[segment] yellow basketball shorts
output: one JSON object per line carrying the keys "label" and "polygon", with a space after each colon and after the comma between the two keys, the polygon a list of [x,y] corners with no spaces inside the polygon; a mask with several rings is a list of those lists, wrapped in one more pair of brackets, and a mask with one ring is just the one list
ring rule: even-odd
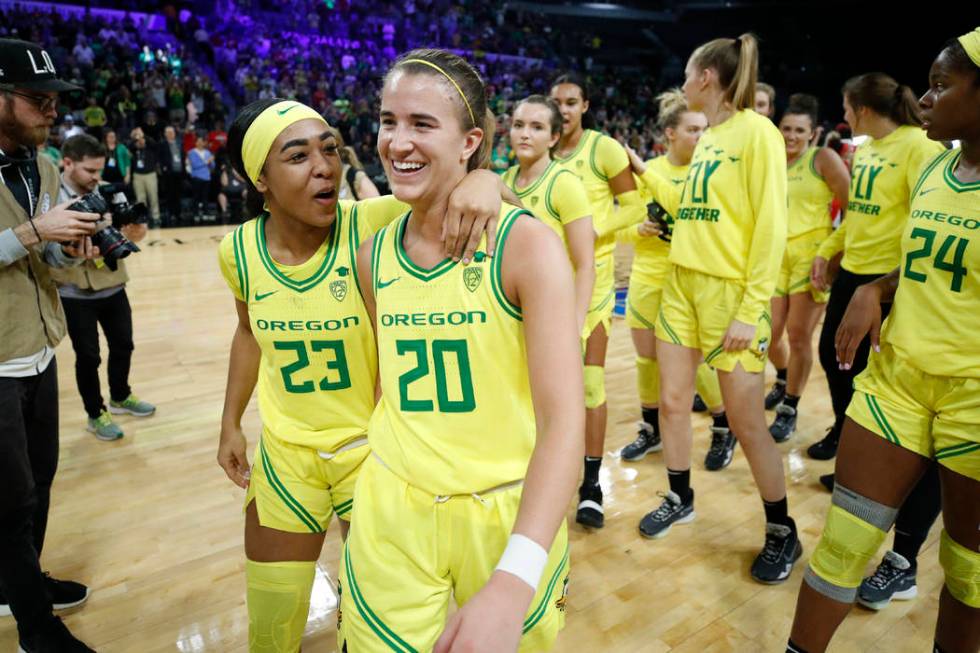
{"label": "yellow basketball shorts", "polygon": [[635,329],[645,329],[654,330],[660,308],[661,299],[663,290],[662,285],[654,285],[637,282],[631,282],[627,296],[626,322],[629,327]]}
{"label": "yellow basketball shorts", "polygon": [[281,440],[265,429],[254,453],[250,480],[244,506],[255,499],[260,525],[282,531],[301,533],[324,532],[334,512],[339,518],[350,522],[355,482],[362,464],[370,451],[366,437],[360,438],[333,452],[324,452]]}
{"label": "yellow basketball shorts", "polygon": [[[518,511],[523,485],[517,484],[479,494],[437,497],[403,482],[373,454],[365,463],[354,494],[358,507],[341,561],[339,647],[356,653],[430,651],[444,629],[451,597],[461,607],[486,584],[506,546]],[[567,531],[564,522],[555,539],[535,596],[524,621],[520,651],[544,651],[550,649],[563,625],[569,566]]]}
{"label": "yellow basketball shorts", "polygon": [[747,372],[763,372],[766,362],[766,352],[771,339],[771,318],[765,309],[757,320],[755,336],[748,349],[727,353],[723,348],[724,337],[741,304],[745,288],[741,282],[717,277],[674,265],[661,298],[660,310],[656,324],[656,337],[661,340],[701,351],[708,366],[730,373],[739,362]]}
{"label": "yellow basketball shorts", "polygon": [[855,392],[846,414],[860,425],[892,443],[925,457],[930,458],[958,473],[980,481],[980,378],[943,377],[931,375],[918,369],[886,343],[881,343],[881,353],[871,352],[866,369],[854,379]]}
{"label": "yellow basketball shorts", "polygon": [[818,303],[826,303],[829,298],[829,291],[819,291],[810,284],[810,271],[820,245],[830,234],[830,231],[821,229],[809,232],[788,240],[778,277],[774,296],[781,297],[809,292],[814,301]]}
{"label": "yellow basketball shorts", "polygon": [[615,302],[614,256],[610,256],[596,259],[596,279],[590,304],[586,317],[582,335],[583,339],[587,339],[592,332],[602,323],[608,335]]}

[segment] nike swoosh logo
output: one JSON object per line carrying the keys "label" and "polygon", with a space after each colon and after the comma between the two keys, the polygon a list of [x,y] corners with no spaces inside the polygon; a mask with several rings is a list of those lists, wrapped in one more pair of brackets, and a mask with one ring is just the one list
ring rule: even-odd
{"label": "nike swoosh logo", "polygon": [[927,189],[920,191],[919,196],[922,196],[935,190],[937,189],[934,186],[933,188]]}
{"label": "nike swoosh logo", "polygon": [[277,111],[277,114],[281,116],[285,114],[287,112],[299,105],[292,105],[280,111]]}
{"label": "nike swoosh logo", "polygon": [[277,292],[278,292],[278,290],[274,290],[266,293],[256,293],[255,296],[255,301],[257,302]]}
{"label": "nike swoosh logo", "polygon": [[394,283],[400,279],[400,277],[396,277],[386,282],[379,278],[378,285],[379,290],[388,286]]}

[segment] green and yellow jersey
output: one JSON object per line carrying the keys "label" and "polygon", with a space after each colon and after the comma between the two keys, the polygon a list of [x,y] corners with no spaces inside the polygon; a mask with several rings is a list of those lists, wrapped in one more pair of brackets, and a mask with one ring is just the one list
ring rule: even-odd
{"label": "green and yellow jersey", "polygon": [[536,436],[521,310],[507,299],[503,291],[501,267],[507,255],[507,236],[514,222],[526,212],[506,204],[502,207],[496,256],[485,257],[485,239],[468,267],[447,258],[427,271],[411,261],[402,245],[409,213],[376,234],[372,250],[372,283],[376,307],[376,327],[382,397],[370,421],[369,442],[374,452],[394,474],[411,485],[434,495],[471,494],[524,478]]}
{"label": "green and yellow jersey", "polygon": [[722,123],[708,128],[697,143],[685,183],[680,190],[649,168],[642,178],[660,203],[675,220],[669,260],[675,265],[720,278],[741,281],[745,286],[744,296],[734,319],[755,325],[769,306],[785,247],[787,226],[786,161],[784,139],[771,120],[748,109],[737,112]]}
{"label": "green and yellow jersey", "polygon": [[219,248],[219,267],[235,298],[247,304],[251,329],[261,351],[258,385],[259,408],[264,427],[281,440],[327,452],[365,435],[375,400],[374,394],[377,363],[371,325],[357,285],[356,258],[358,243],[405,211],[405,205],[389,196],[358,202],[339,201],[333,230],[310,260],[298,265],[284,265],[275,261],[268,250],[265,233],[268,213],[245,223],[224,237]]}
{"label": "green and yellow jersey", "polygon": [[976,319],[980,312],[980,182],[962,183],[953,174],[962,151],[958,148],[942,154],[929,163],[913,188],[910,214],[901,237],[900,279],[892,310],[884,325],[881,338],[920,370],[938,376],[979,378],[980,374],[980,337],[977,333]]}
{"label": "green and yellow jersey", "polygon": [[816,169],[815,160],[820,148],[810,147],[792,164],[787,169],[788,219],[787,236],[789,240],[812,232],[823,231],[829,234],[831,230],[829,208],[833,199],[833,192]]}
{"label": "green and yellow jersey", "polygon": [[552,161],[538,179],[525,188],[517,188],[517,181],[520,171],[519,165],[512,166],[504,172],[503,179],[506,185],[511,188],[526,207],[560,237],[568,252],[569,245],[565,229],[571,223],[591,215],[591,208],[588,196],[580,179],[562,166]]}
{"label": "green and yellow jersey", "polygon": [[899,264],[901,253],[901,234],[909,215],[910,193],[926,163],[945,149],[940,143],[929,140],[921,128],[904,124],[882,139],[869,139],[858,147],[854,154],[846,215],[839,228],[820,247],[818,255],[828,260],[843,250],[842,267],[855,274],[887,274]]}
{"label": "green and yellow jersey", "polygon": [[600,236],[596,239],[595,256],[597,261],[604,257],[612,257],[615,247],[615,216],[614,196],[608,181],[630,166],[628,156],[623,146],[610,137],[588,128],[583,134],[575,150],[566,157],[555,157],[555,161],[562,167],[570,171],[580,178],[587,192],[595,231]]}

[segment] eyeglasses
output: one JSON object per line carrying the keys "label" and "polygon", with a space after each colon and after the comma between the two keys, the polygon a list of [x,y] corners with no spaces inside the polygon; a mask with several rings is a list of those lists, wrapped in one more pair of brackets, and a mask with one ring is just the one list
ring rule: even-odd
{"label": "eyeglasses", "polygon": [[0,87],[3,92],[23,98],[30,102],[42,113],[46,113],[56,107],[58,96],[40,96],[18,92],[12,89]]}

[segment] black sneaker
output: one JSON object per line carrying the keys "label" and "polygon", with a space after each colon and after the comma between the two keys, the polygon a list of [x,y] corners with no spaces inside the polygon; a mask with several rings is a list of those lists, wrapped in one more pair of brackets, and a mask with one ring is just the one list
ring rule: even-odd
{"label": "black sneaker", "polygon": [[811,458],[818,460],[829,460],[835,457],[838,449],[840,433],[834,426],[828,429],[824,438],[808,447],[807,451],[807,455]]}
{"label": "black sneaker", "polygon": [[873,574],[862,581],[858,593],[858,602],[865,607],[875,610],[880,610],[888,605],[892,599],[909,600],[917,597],[917,589],[915,571],[911,566],[907,559],[893,551],[888,551]]}
{"label": "black sneaker", "polygon": [[603,496],[601,488],[599,484],[591,485],[583,484],[579,489],[579,493],[580,501],[578,505],[576,517],[576,522],[590,528],[598,529],[604,527]]}
{"label": "black sneaker", "polygon": [[819,481],[829,492],[833,492],[835,484],[835,477],[834,472],[830,474],[826,474],[819,477]]}
{"label": "black sneaker", "polygon": [[710,426],[712,437],[711,444],[705,458],[704,465],[706,470],[711,471],[718,471],[728,466],[732,461],[737,440],[728,428]]}
{"label": "black sneaker", "polygon": [[692,408],[692,412],[699,413],[708,412],[708,407],[699,393],[695,393]]}
{"label": "black sneaker", "polygon": [[20,637],[18,653],[95,653],[95,651],[73,636],[68,629],[58,617],[52,617],[51,621],[35,633],[27,637]]}
{"label": "black sneaker", "polygon": [[751,568],[751,577],[762,584],[777,584],[786,580],[789,576],[796,561],[801,557],[803,549],[796,532],[795,523],[791,526],[767,523],[766,528],[766,536],[764,548],[756,558]]}
{"label": "black sneaker", "polygon": [[[57,580],[51,577],[49,573],[45,572],[44,577],[45,586],[51,600],[54,610],[62,610],[78,606],[87,601],[90,593],[90,589],[78,582]],[[0,616],[8,616],[12,614],[6,597],[0,591]]]}
{"label": "black sneaker", "polygon": [[636,439],[621,450],[621,458],[625,461],[638,461],[644,458],[648,452],[653,452],[660,451],[662,447],[661,437],[656,432],[653,426],[641,420],[638,424],[638,433]]}
{"label": "black sneaker", "polygon": [[769,431],[775,442],[779,443],[787,441],[796,429],[797,418],[798,414],[796,409],[781,403],[776,408],[776,417],[769,429]]}
{"label": "black sneaker", "polygon": [[644,537],[658,539],[666,536],[674,524],[684,524],[689,523],[695,519],[696,514],[693,509],[693,490],[688,502],[682,502],[680,498],[676,493],[669,491],[665,494],[658,492],[658,496],[663,497],[663,501],[659,507],[642,518],[639,525],[639,531]]}
{"label": "black sneaker", "polygon": [[766,410],[771,410],[781,403],[786,394],[786,382],[782,380],[777,379],[769,393],[766,395],[764,403]]}

